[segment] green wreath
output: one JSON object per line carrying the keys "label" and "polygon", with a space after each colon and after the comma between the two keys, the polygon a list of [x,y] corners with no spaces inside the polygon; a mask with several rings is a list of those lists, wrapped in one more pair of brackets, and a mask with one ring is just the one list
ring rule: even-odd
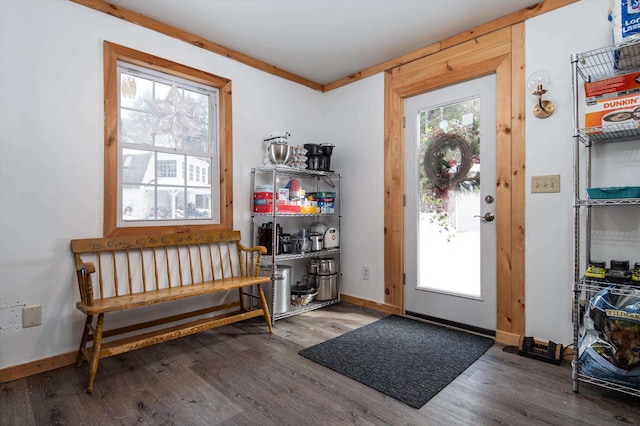
{"label": "green wreath", "polygon": [[[472,166],[472,150],[470,141],[461,135],[456,133],[436,133],[431,139],[424,156],[424,162],[423,164],[426,177],[436,186],[442,189],[452,187],[465,180]],[[460,162],[455,173],[451,174],[444,173],[447,167],[446,161],[443,157],[447,150],[452,151],[456,149],[460,151]]]}

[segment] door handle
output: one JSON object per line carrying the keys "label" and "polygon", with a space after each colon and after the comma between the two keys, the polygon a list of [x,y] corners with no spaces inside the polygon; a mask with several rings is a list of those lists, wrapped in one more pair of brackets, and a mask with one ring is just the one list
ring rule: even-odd
{"label": "door handle", "polygon": [[476,215],[473,217],[477,217],[481,218],[484,221],[490,222],[494,220],[495,219],[495,215],[491,212],[488,212],[483,215]]}

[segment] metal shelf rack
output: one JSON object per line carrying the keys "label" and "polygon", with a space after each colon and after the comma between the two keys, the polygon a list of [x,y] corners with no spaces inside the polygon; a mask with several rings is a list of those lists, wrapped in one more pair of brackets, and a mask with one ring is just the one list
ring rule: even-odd
{"label": "metal shelf rack", "polygon": [[[315,191],[327,191],[327,188],[331,188],[331,192],[336,192],[335,206],[335,213],[295,213],[274,211],[266,213],[252,212],[251,242],[257,245],[255,229],[258,223],[268,220],[273,222],[272,248],[271,253],[276,253],[276,225],[281,222],[294,221],[298,218],[309,218],[318,220],[325,218],[334,222],[339,233],[341,225],[342,211],[342,196],[341,192],[342,180],[341,174],[331,171],[325,171],[302,169],[279,165],[265,165],[256,167],[251,170],[251,184],[252,192],[256,187],[256,176],[262,175],[265,179],[269,179],[275,194],[279,178],[290,178],[295,177],[309,182],[315,180]],[[276,278],[272,277],[271,295],[272,299],[271,312],[272,323],[280,319],[326,307],[340,302],[340,291],[342,284],[342,274],[340,270],[340,263],[341,247],[307,252],[303,254],[292,253],[288,254],[264,255],[263,260],[271,264],[272,270],[276,271],[276,265],[285,263],[292,265],[300,265],[300,260],[331,256],[337,257],[337,298],[330,300],[312,301],[306,305],[294,305],[290,304],[286,312],[274,313],[274,306],[276,290]],[[253,194],[251,194],[251,203],[253,203]]]}
{"label": "metal shelf rack", "polygon": [[[627,141],[640,141],[640,130],[637,126],[637,122],[600,127],[579,128],[579,82],[593,82],[633,72],[640,72],[640,43],[636,42],[612,46],[572,55],[573,125],[574,151],[573,155],[574,173],[573,259],[574,274],[573,291],[574,355],[572,365],[573,392],[578,392],[580,382],[587,383],[620,392],[640,397],[640,389],[619,384],[601,377],[594,377],[583,371],[579,362],[581,329],[583,322],[584,305],[594,294],[603,289],[611,289],[612,294],[640,296],[640,287],[589,279],[583,276],[583,265],[591,259],[591,242],[592,208],[640,205],[640,198],[590,199],[582,192],[591,186],[591,147],[597,144]],[[581,158],[584,159],[584,179],[580,170]],[[637,147],[640,153],[640,142]]]}

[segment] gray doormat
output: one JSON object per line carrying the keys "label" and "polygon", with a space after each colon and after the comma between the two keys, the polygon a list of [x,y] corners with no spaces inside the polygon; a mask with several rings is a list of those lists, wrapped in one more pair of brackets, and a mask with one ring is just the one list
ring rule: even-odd
{"label": "gray doormat", "polygon": [[399,316],[392,315],[299,352],[302,356],[366,385],[384,394],[415,408],[419,408],[445,387],[489,349],[494,343],[494,339]]}

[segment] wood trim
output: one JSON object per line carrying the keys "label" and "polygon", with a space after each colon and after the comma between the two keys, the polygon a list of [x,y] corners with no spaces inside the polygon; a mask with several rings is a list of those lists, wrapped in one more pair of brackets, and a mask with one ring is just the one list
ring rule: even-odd
{"label": "wood trim", "polygon": [[400,315],[404,314],[402,310],[396,306],[386,304],[382,304],[374,301],[344,294],[340,295],[341,302],[343,302],[365,307],[370,308],[375,310],[392,314]]}
{"label": "wood trim", "polygon": [[440,42],[438,42],[401,56],[366,69],[322,86],[322,91],[327,92],[346,85],[385,71],[387,71],[402,65],[407,64],[413,61],[437,52],[441,50]]}
{"label": "wood trim", "polygon": [[[521,23],[517,28],[505,28],[438,52],[430,56],[396,68],[385,74],[385,299],[385,303],[401,307],[404,302],[404,287],[394,285],[404,277],[404,253],[398,256],[398,247],[404,247],[404,210],[401,198],[392,194],[404,194],[404,166],[396,163],[393,155],[404,154],[404,133],[398,126],[403,121],[404,109],[404,98],[495,72],[497,96],[496,170],[497,296],[497,333],[523,334],[525,321],[524,302],[524,128],[523,120],[524,114],[524,29]],[[519,50],[515,56],[513,50]]]}
{"label": "wood trim", "polygon": [[399,57],[382,63],[329,83],[322,86],[323,92],[327,92],[381,72],[390,70],[397,67],[420,59],[462,43],[473,40],[478,37],[521,22],[534,17],[565,6],[578,1],[579,0],[547,0],[530,7],[500,18],[479,26],[444,39],[441,41],[408,53]]}
{"label": "wood trim", "polygon": [[393,75],[386,71],[385,75],[384,148],[384,272],[384,300],[386,304],[397,306],[404,312],[404,265],[405,261],[404,238],[404,133],[403,121],[404,109],[404,101],[393,89]]}
{"label": "wood trim", "polygon": [[[105,140],[104,161],[104,191],[103,232],[104,236],[117,236],[147,234],[163,234],[181,232],[231,230],[233,226],[233,150],[232,127],[232,80],[221,77],[159,57],[105,41],[104,46],[104,108],[105,123],[104,136]],[[118,205],[117,195],[118,151],[118,129],[117,116],[118,100],[117,77],[117,64],[118,60],[149,68],[217,88],[219,92],[219,126],[220,182],[220,224],[210,225],[150,226],[144,227],[117,227]]]}
{"label": "wood trim", "polygon": [[482,75],[492,73],[510,52],[511,47],[510,40],[511,33],[509,29],[503,29],[462,44],[455,46],[448,50],[438,52],[427,58],[393,69],[393,90],[403,98],[411,96],[451,84],[451,81],[464,81]]}
{"label": "wood trim", "polygon": [[117,72],[117,66],[118,54],[116,50],[118,46],[104,41],[103,48],[104,110],[104,180],[103,185],[104,189],[103,218],[103,232],[104,236],[113,235],[117,227],[117,150],[118,128],[117,115],[108,111],[117,111],[118,106]]}
{"label": "wood trim", "polygon": [[442,49],[446,49],[450,47],[466,41],[471,40],[477,37],[494,31],[501,28],[507,28],[511,26],[525,21],[531,18],[568,5],[580,0],[546,0],[529,7],[494,20],[487,23],[460,33],[441,41]]}
{"label": "wood trim", "polygon": [[216,226],[216,229],[233,229],[233,137],[232,114],[232,82],[230,80],[220,88],[219,119],[219,127],[220,172],[219,181],[220,198],[221,205],[219,206],[220,218],[220,224]]}
{"label": "wood trim", "polygon": [[315,90],[322,90],[322,86],[319,84],[277,67],[264,62],[200,37],[194,35],[188,32],[119,6],[100,0],[70,0],[76,3],[107,14],[126,21],[152,30],[180,40],[211,52],[239,62],[249,66],[308,87]]}
{"label": "wood trim", "polygon": [[512,205],[511,171],[511,57],[509,54],[508,60],[503,61],[496,69],[496,84],[497,96],[496,123],[497,127],[496,140],[496,239],[497,246],[496,259],[496,280],[497,290],[496,295],[497,305],[496,330],[511,332],[512,316],[511,302],[512,294],[512,272],[511,268],[512,260],[512,254],[511,229],[513,225],[511,215]]}
{"label": "wood trim", "polygon": [[511,333],[498,330],[496,332],[496,342],[506,345],[512,345],[517,346],[519,345],[519,341],[520,335],[518,334]]}
{"label": "wood trim", "polygon": [[74,364],[77,357],[77,351],[62,354],[11,367],[8,367],[0,370],[0,383],[4,383],[44,372]]}
{"label": "wood trim", "polygon": [[511,108],[512,112],[511,123],[511,217],[512,224],[511,231],[511,248],[512,252],[511,267],[512,280],[511,285],[511,307],[512,315],[511,332],[525,335],[525,214],[526,190],[525,167],[526,156],[525,147],[525,98],[526,90],[525,59],[525,23],[518,23],[512,27],[512,55]]}

